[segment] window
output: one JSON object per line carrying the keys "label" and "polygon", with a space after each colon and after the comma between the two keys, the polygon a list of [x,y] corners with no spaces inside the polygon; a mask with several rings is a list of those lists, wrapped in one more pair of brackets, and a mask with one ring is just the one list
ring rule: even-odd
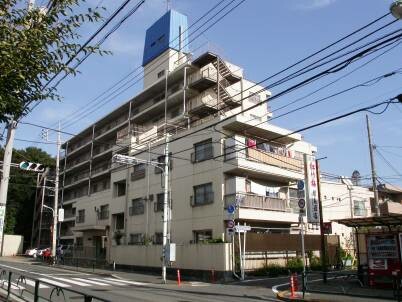
{"label": "window", "polygon": [[121,214],[117,214],[113,215],[115,216],[115,230],[120,230],[124,229],[124,213],[119,213]]}
{"label": "window", "polygon": [[164,193],[159,193],[161,194],[157,194],[157,199],[155,204],[154,205],[154,211],[157,212],[163,211],[164,207]]}
{"label": "window", "polygon": [[158,79],[164,76],[165,74],[165,70],[163,70],[157,73],[157,77]]}
{"label": "window", "polygon": [[353,201],[354,205],[354,215],[357,216],[366,216],[367,214],[367,210],[365,206],[365,202],[362,200],[355,200]]}
{"label": "window", "polygon": [[163,35],[158,38],[158,43],[162,43],[165,39],[165,35]]}
{"label": "window", "polygon": [[156,232],[153,239],[154,239],[153,242],[155,244],[159,244],[157,245],[163,244],[163,233],[161,232]]}
{"label": "window", "polygon": [[118,197],[125,196],[126,194],[126,182],[127,181],[123,180],[114,183],[114,197]]}
{"label": "window", "polygon": [[144,214],[144,202],[143,198],[132,199],[132,207],[130,207],[129,212],[130,216],[139,215]]}
{"label": "window", "polygon": [[210,139],[194,144],[194,151],[195,151],[192,155],[192,162],[199,162],[207,160],[212,158],[213,156],[213,150],[212,139]]}
{"label": "window", "polygon": [[77,223],[81,223],[85,222],[85,210],[80,210],[79,209],[78,214],[76,221]]}
{"label": "window", "polygon": [[206,184],[195,186],[193,187],[194,191],[194,196],[193,200],[192,205],[195,206],[213,203],[214,195],[213,190],[212,183],[208,183]]}
{"label": "window", "polygon": [[98,216],[99,220],[104,220],[109,218],[109,205],[103,205],[100,207],[100,211],[98,212]]}
{"label": "window", "polygon": [[76,246],[78,247],[82,247],[83,245],[83,237],[76,237]]}
{"label": "window", "polygon": [[129,244],[132,245],[140,245],[144,243],[144,235],[141,233],[133,233],[135,234],[130,234],[130,239]]}
{"label": "window", "polygon": [[146,174],[146,165],[143,163],[141,163],[134,166],[133,174],[132,172],[131,176],[131,181],[133,181],[144,178]]}
{"label": "window", "polygon": [[212,239],[212,230],[201,230],[197,231],[193,231],[194,244],[195,243],[200,243],[205,242]]}

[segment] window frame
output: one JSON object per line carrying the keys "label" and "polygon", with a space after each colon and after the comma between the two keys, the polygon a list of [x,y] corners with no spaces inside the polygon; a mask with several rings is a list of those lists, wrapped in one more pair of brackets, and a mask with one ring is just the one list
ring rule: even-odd
{"label": "window frame", "polygon": [[212,138],[210,138],[199,142],[198,142],[193,145],[194,151],[192,155],[192,163],[196,163],[208,160],[213,158],[214,156],[214,150],[213,145]]}
{"label": "window frame", "polygon": [[[131,206],[129,209],[129,215],[132,216],[143,215],[145,212],[145,202],[144,198],[136,198],[131,200]],[[140,203],[141,201],[141,206],[137,205],[136,207],[135,204],[136,203]],[[139,208],[143,208],[141,209],[143,210],[139,211],[134,210]]]}
{"label": "window frame", "polygon": [[[192,205],[193,207],[197,206],[201,206],[211,204],[215,201],[214,200],[213,181],[208,183],[202,184],[194,186],[193,187],[193,192]],[[203,198],[202,201],[197,199],[199,195],[200,197],[200,193],[196,191],[200,189],[203,189],[204,191],[202,194]],[[211,188],[208,192],[207,188]]]}
{"label": "window frame", "polygon": [[[193,243],[204,243],[208,242],[208,241],[213,239],[213,230],[211,229],[204,229],[202,230],[193,230]],[[210,237],[211,238],[206,238],[201,240],[199,239],[199,235],[202,235],[206,237]],[[210,233],[210,235],[206,234],[209,233]]]}

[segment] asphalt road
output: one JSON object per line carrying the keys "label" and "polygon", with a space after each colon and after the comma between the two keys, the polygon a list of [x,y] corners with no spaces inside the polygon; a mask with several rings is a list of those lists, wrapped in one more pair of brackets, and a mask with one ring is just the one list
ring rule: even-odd
{"label": "asphalt road", "polygon": [[[13,270],[11,286],[12,292],[18,295],[22,295],[30,300],[34,291],[34,279],[38,279],[42,282],[39,293],[42,298],[54,301],[84,301],[82,296],[71,291],[77,291],[111,301],[123,302],[128,301],[175,301],[179,302],[196,301],[246,301],[250,302],[259,301],[277,301],[271,287],[278,284],[287,282],[287,278],[270,278],[251,280],[244,282],[236,282],[228,284],[214,284],[198,282],[183,282],[180,287],[175,282],[171,281],[166,284],[160,284],[160,279],[152,278],[147,282],[137,280],[148,280],[136,274],[123,274],[122,278],[118,273],[114,275],[103,275],[79,272],[40,265],[27,261],[18,261],[0,260],[0,269]],[[8,275],[1,274],[1,286],[7,289],[8,281]],[[63,288],[58,297],[56,287]],[[25,280],[18,281],[19,276],[26,276]]]}

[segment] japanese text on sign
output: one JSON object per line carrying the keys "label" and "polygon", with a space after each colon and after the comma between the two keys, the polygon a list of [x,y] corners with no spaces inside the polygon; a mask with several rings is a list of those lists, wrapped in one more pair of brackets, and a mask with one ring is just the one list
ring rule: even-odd
{"label": "japanese text on sign", "polygon": [[316,170],[315,157],[305,154],[304,157],[306,170],[305,173],[306,199],[307,209],[307,219],[308,223],[319,223],[319,213],[318,194],[317,179]]}

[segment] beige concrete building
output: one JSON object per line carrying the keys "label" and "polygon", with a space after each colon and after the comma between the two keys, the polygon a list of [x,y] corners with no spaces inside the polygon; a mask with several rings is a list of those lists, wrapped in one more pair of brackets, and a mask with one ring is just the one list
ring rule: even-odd
{"label": "beige concrete building", "polygon": [[[236,222],[253,226],[287,228],[298,222],[297,192],[293,188],[298,179],[304,179],[303,154],[312,154],[317,149],[303,140],[301,135],[271,124],[269,120],[271,114],[265,101],[272,93],[245,78],[242,68],[231,63],[214,53],[208,52],[194,58],[183,45],[187,39],[187,19],[182,15],[171,10],[147,31],[144,54],[144,90],[84,130],[64,144],[66,156],[62,159],[64,184],[62,190],[65,219],[61,226],[61,241],[89,249],[97,256],[105,256],[108,261],[126,265],[149,266],[160,266],[162,234],[163,184],[161,170],[150,165],[140,164],[129,167],[111,163],[113,154],[120,153],[151,161],[164,162],[165,103],[167,107],[167,120],[166,129],[170,136],[170,204],[172,216],[169,226],[171,241],[177,244],[176,267],[202,270],[213,269],[221,271],[231,271],[231,249],[228,243],[231,238],[227,233],[227,206],[239,199],[240,205],[234,216]],[[178,46],[171,45],[172,32],[180,32]],[[248,111],[243,110],[260,103],[260,105]]]}

